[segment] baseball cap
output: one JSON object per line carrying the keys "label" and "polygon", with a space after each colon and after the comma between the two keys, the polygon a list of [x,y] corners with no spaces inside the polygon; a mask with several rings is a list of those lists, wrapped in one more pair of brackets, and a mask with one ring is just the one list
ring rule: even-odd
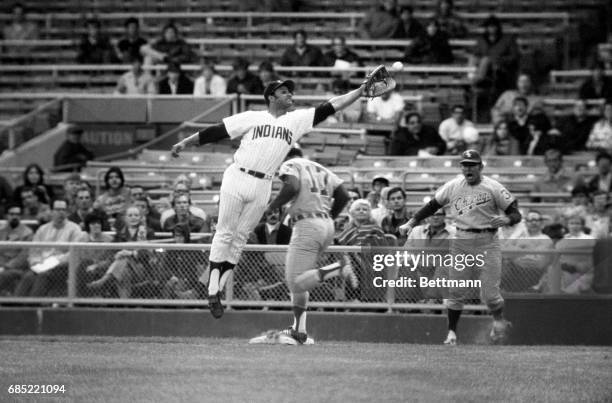
{"label": "baseball cap", "polygon": [[481,164],[482,160],[480,155],[478,151],[470,149],[471,150],[467,150],[462,153],[462,159],[460,160],[460,164]]}
{"label": "baseball cap", "polygon": [[283,86],[288,87],[289,91],[293,93],[295,88],[295,84],[294,81],[290,80],[276,80],[269,83],[268,83],[264,91],[264,98],[267,102],[270,95],[271,95],[279,88]]}

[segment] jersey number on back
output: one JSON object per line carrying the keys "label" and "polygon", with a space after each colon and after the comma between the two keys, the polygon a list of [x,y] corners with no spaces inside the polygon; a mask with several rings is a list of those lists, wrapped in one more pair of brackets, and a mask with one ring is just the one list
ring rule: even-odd
{"label": "jersey number on back", "polygon": [[328,178],[329,174],[324,170],[323,170],[318,167],[306,166],[305,169],[307,173],[310,184],[310,189],[311,193],[318,193],[324,196],[328,196],[327,186],[328,182]]}

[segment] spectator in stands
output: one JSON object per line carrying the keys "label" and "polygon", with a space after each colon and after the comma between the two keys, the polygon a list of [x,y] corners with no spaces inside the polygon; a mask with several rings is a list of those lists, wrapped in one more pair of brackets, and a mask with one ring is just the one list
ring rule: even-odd
{"label": "spectator in stands", "polygon": [[40,201],[45,198],[40,188],[21,188],[21,204],[23,211],[23,219],[28,220],[35,220],[39,223],[45,223],[51,220],[52,216],[49,204]]}
{"label": "spectator in stands", "polygon": [[584,151],[591,131],[595,121],[587,113],[587,106],[585,101],[580,99],[575,101],[571,115],[562,117],[556,122],[555,128],[560,134],[564,152],[568,153]]}
{"label": "spectator in stands", "polygon": [[482,37],[478,40],[471,63],[472,65],[476,66],[476,72],[474,76],[474,83],[477,94],[479,112],[484,108],[488,109],[495,98],[501,93],[510,87],[515,80],[515,73],[517,69],[519,60],[519,53],[515,38],[504,34],[500,22],[496,17],[492,16],[484,22],[484,32]]}
{"label": "spectator in stands", "polygon": [[259,78],[264,86],[268,84],[269,82],[282,79],[276,72],[274,66],[271,62],[267,61],[262,61],[258,68],[258,74]]}
{"label": "spectator in stands", "polygon": [[341,63],[348,63],[352,66],[356,66],[360,65],[359,56],[353,51],[349,49],[346,45],[346,40],[344,36],[336,35],[332,38],[331,49],[324,54],[324,60],[323,64],[329,66],[338,66],[343,64]]}
{"label": "spectator in stands", "polygon": [[[205,274],[208,263],[207,257],[201,250],[190,250],[172,249],[162,252],[160,280],[165,285],[162,294],[162,298],[167,299],[195,299],[207,297],[207,288],[198,279]],[[186,244],[191,243],[190,231],[188,226],[183,224],[177,224],[173,231],[174,243],[179,244]]]}
{"label": "spectator in stands", "polygon": [[597,239],[603,239],[608,237],[612,228],[610,225],[611,218],[610,203],[610,193],[600,190],[598,190],[592,194],[592,209],[585,217],[585,227],[590,229],[589,234]]}
{"label": "spectator in stands", "polygon": [[165,63],[174,63],[183,64],[190,63],[193,58],[192,52],[186,41],[179,36],[179,32],[176,26],[172,24],[168,24],[163,27],[161,37],[141,47],[141,53],[144,58],[145,65]]}
{"label": "spectator in stands", "polygon": [[592,76],[583,82],[579,90],[579,99],[612,99],[612,80],[608,77],[605,76],[605,64],[598,60],[594,65],[592,71]]}
{"label": "spectator in stands", "polygon": [[[61,295],[65,295],[68,270],[69,251],[65,246],[55,248],[33,248],[29,249],[28,262],[31,269],[23,276],[15,291],[15,295],[22,296],[42,297],[52,294],[54,290]],[[79,225],[67,220],[67,202],[62,199],[56,199],[53,203],[52,221],[40,226],[33,236],[33,242],[77,242],[83,237]]]}
{"label": "spectator in stands", "polygon": [[596,164],[598,173],[591,178],[586,185],[586,189],[589,195],[601,191],[608,193],[612,192],[612,156],[606,151],[598,153],[596,157]]}
{"label": "spectator in stands", "polygon": [[[338,235],[335,240],[335,244],[342,245],[363,245],[367,242],[379,242],[384,239],[384,233],[381,228],[372,220],[370,202],[364,199],[360,199],[353,202],[349,210],[350,219],[343,232]],[[353,267],[358,281],[352,281],[351,287],[347,290],[348,298],[353,299],[357,298],[363,301],[368,299],[368,295],[362,291],[364,283],[363,279],[368,275],[367,270],[371,270],[371,262],[367,263],[362,261],[361,257],[351,253],[350,257],[345,257],[345,263],[349,258]],[[356,283],[360,285],[356,288],[352,286]]]}
{"label": "spectator in stands", "polygon": [[152,94],[156,94],[155,80],[151,74],[142,68],[143,60],[141,55],[137,54],[129,61],[131,64],[131,69],[119,78],[114,94],[139,95]]}
{"label": "spectator in stands", "polygon": [[518,155],[519,155],[519,143],[517,139],[509,134],[508,126],[508,122],[504,121],[499,121],[494,127],[492,135],[488,142],[485,145],[483,153],[486,156]]}
{"label": "spectator in stands", "polygon": [[76,199],[78,190],[81,188],[81,184],[82,180],[80,174],[76,173],[72,173],[64,179],[63,190],[63,198],[67,201],[68,205],[68,213],[69,215],[76,211],[77,209]]}
{"label": "spectator in stands", "polygon": [[[554,222],[561,224],[567,233],[567,222],[570,217],[578,215],[585,217],[590,208],[589,190],[588,190],[587,186],[581,183],[577,183],[571,191],[571,203],[560,208],[557,217],[555,217]],[[555,239],[549,232],[545,231],[551,238]]]}
{"label": "spectator in stands", "polygon": [[227,84],[224,78],[218,74],[213,63],[205,63],[202,67],[201,74],[195,81],[193,95],[198,96],[204,96],[208,95],[217,96],[222,96],[226,95]]}
{"label": "spectator in stands", "polygon": [[465,118],[465,107],[462,105],[454,105],[452,108],[452,113],[450,117],[442,121],[438,129],[440,137],[446,142],[447,148],[447,154],[456,155],[461,153],[467,149],[474,149],[478,148],[478,144],[479,138],[478,133],[474,127],[473,123]]}
{"label": "spectator in stands", "polygon": [[[81,249],[82,257],[77,272],[77,292],[79,296],[91,296],[91,293],[86,286],[86,284],[102,276],[106,271],[112,262],[114,251],[107,249]],[[83,218],[83,226],[84,232],[80,242],[109,243],[113,241],[113,237],[103,232],[104,227],[106,224],[106,217],[101,211],[93,210]]]}
{"label": "spectator in stands", "polygon": [[[190,188],[188,184],[182,181],[178,182],[175,181],[171,200],[175,200],[179,196],[185,195],[189,197],[189,214],[198,218],[205,223],[202,227],[199,232],[210,232],[210,220],[206,213],[200,208],[191,204],[190,199]],[[172,227],[172,222],[177,222],[175,218],[168,224],[165,222],[177,214],[171,203],[171,208],[165,210],[161,213],[160,222],[163,229]],[[192,229],[189,232],[198,232]]]}
{"label": "spectator in stands", "polygon": [[188,193],[175,193],[175,194],[172,200],[172,207],[174,214],[170,215],[166,218],[164,217],[162,229],[165,231],[172,231],[176,225],[180,223],[187,224],[189,228],[190,233],[201,232],[206,229],[208,233],[209,228],[207,225],[207,221],[201,217],[195,215],[190,211],[191,205],[191,199]]}
{"label": "spectator in stands", "polygon": [[143,220],[143,224],[154,231],[157,232],[162,230],[160,222],[160,216],[156,210],[151,208],[148,198],[143,196],[138,198],[132,198],[134,205],[139,208]]}
{"label": "spectator in stands", "polygon": [[371,214],[372,218],[377,225],[380,226],[383,220],[390,212],[390,211],[387,205],[388,203],[388,193],[391,189],[391,187],[387,186],[380,190],[380,195],[377,206],[372,209]]}
{"label": "spectator in stands", "polygon": [[265,213],[265,222],[259,223],[255,228],[250,237],[250,243],[259,244],[274,244],[285,245],[289,244],[292,232],[291,228],[288,226],[283,224],[280,219],[282,214],[281,210],[267,210]]}
{"label": "spectator in stands", "polygon": [[397,31],[400,24],[400,20],[396,10],[397,4],[396,0],[378,0],[376,5],[368,12],[365,15],[361,22],[359,31],[364,38],[371,39],[387,39],[392,38]]}
{"label": "spectator in stands", "polygon": [[21,191],[24,187],[38,189],[41,195],[41,202],[49,204],[54,198],[53,187],[45,183],[44,178],[44,172],[39,164],[33,163],[26,167],[23,173],[23,185],[16,187],[13,194],[15,203],[22,205]]}
{"label": "spectator in stands", "polygon": [[[446,223],[446,218],[444,209],[439,209],[433,215],[428,218],[426,223],[414,227],[403,246],[412,248],[425,247],[449,247],[449,238],[454,238],[456,231],[454,227]],[[448,289],[441,287],[432,287],[421,290],[421,295],[412,293],[412,298],[417,299],[421,296],[427,299],[423,302],[440,302],[444,298],[448,298]],[[430,266],[420,265],[417,269],[419,275],[427,277],[431,280],[448,278],[448,267],[443,265],[439,266],[435,265]]]}
{"label": "spectator in stands", "polygon": [[307,33],[301,29],[295,32],[293,36],[294,40],[294,44],[283,52],[280,61],[280,65],[285,66],[318,66],[322,65],[323,59],[322,51],[316,46],[311,45],[307,43]]}
{"label": "spectator in stands", "polygon": [[[591,288],[593,279],[593,261],[591,255],[562,254],[559,259],[562,271],[561,276],[561,291],[568,294],[579,294],[592,292]],[[569,218],[568,223],[568,233],[556,245],[557,251],[584,249],[591,250],[595,244],[595,239],[584,232],[585,224],[585,218],[581,215],[576,215]]]}
{"label": "spectator in stands", "polygon": [[94,209],[99,209],[107,215],[110,227],[118,230],[123,224],[123,218],[126,210],[131,201],[130,190],[125,186],[125,180],[121,168],[117,167],[110,167],[105,174],[104,180],[106,191],[97,197],[94,203]]}
{"label": "spectator in stands", "polygon": [[[563,167],[563,155],[559,149],[550,148],[544,154],[544,162],[547,168],[547,173],[536,182],[533,189],[533,192],[538,193],[564,193],[571,192],[574,185],[574,178]],[[538,197],[533,200],[535,202],[563,202],[564,198],[554,197]]]}
{"label": "spectator in stands", "polygon": [[[145,249],[135,250],[122,249],[114,255],[114,259],[108,269],[101,278],[89,283],[88,286],[91,290],[101,290],[109,286],[116,289],[117,293],[120,298],[129,298],[132,294],[132,289],[134,285],[146,279],[147,275],[153,274],[150,265],[152,256],[150,250]],[[125,215],[125,224],[121,229],[116,232],[113,242],[121,243],[128,242],[145,242],[154,238],[154,231],[142,224],[142,217],[139,208],[133,205],[127,208]]]}
{"label": "spectator in stands", "polygon": [[367,120],[372,122],[387,123],[396,123],[399,117],[404,109],[405,103],[401,95],[396,91],[392,91],[379,97],[368,99],[366,106]]}
{"label": "spectator in stands", "polygon": [[158,82],[158,93],[162,95],[192,95],[194,90],[194,85],[192,80],[183,73],[180,64],[176,63],[169,63],[167,66],[167,75]]}
{"label": "spectator in stands", "polygon": [[407,47],[404,58],[407,62],[417,64],[453,64],[454,58],[449,42],[448,34],[441,30],[437,21],[432,19],[427,22],[425,33],[414,39],[411,45]]}
{"label": "spectator in stands", "polygon": [[234,73],[227,83],[227,93],[230,94],[236,93],[241,94],[263,94],[263,84],[257,76],[248,71],[249,63],[248,61],[242,58],[237,58],[232,65]]}
{"label": "spectator in stands", "polygon": [[[377,176],[373,178],[371,186],[371,191],[367,195],[367,199],[370,203],[371,209],[377,208],[379,206],[382,192],[383,189],[390,186],[390,182],[386,177],[382,176]],[[346,209],[351,209],[348,205]]]}
{"label": "spectator in stands", "polygon": [[[28,252],[27,248],[4,248],[0,250],[0,295],[12,294],[17,283],[28,269],[28,264],[27,260]],[[0,230],[0,241],[5,242],[27,242],[32,240],[33,233],[32,230],[21,222],[22,208],[16,204],[7,205],[6,224]]]}
{"label": "spectator in stands", "polygon": [[516,82],[516,89],[510,89],[503,92],[499,97],[491,110],[491,119],[494,124],[509,117],[512,113],[512,109],[514,101],[517,97],[522,97],[528,100],[528,112],[530,113],[537,109],[542,109],[543,106],[541,97],[533,92],[532,82],[530,76],[525,73],[520,73]]}
{"label": "spectator in stands", "polygon": [[[2,38],[6,40],[36,40],[39,36],[38,27],[33,21],[28,21],[26,17],[27,11],[22,3],[17,3],[12,6],[12,20],[9,24],[5,25],[2,31]],[[19,63],[27,61],[26,60],[31,47],[22,45],[15,45],[11,46],[7,46],[7,50],[15,56],[15,61]]]}
{"label": "spectator in stands", "polygon": [[54,166],[57,171],[79,171],[86,165],[87,161],[94,159],[94,154],[81,143],[81,137],[83,133],[83,129],[77,126],[70,126],[66,132],[66,140],[57,150],[54,155]]}
{"label": "spectator in stands", "polygon": [[437,22],[441,30],[445,32],[450,38],[465,38],[468,32],[461,18],[454,12],[454,5],[452,0],[439,0],[437,4],[434,20]]}
{"label": "spectator in stands", "polygon": [[8,206],[9,203],[13,201],[14,196],[13,195],[13,190],[11,185],[7,179],[0,175],[0,216],[4,216],[5,212],[5,206]]}
{"label": "spectator in stands", "polygon": [[425,30],[422,25],[413,15],[414,10],[412,6],[408,5],[406,6],[402,6],[399,10],[399,23],[397,24],[397,28],[395,32],[392,36],[393,38],[402,39],[414,39],[419,37],[425,34]]}
{"label": "spectator in stands", "polygon": [[78,50],[77,58],[77,62],[83,64],[106,64],[116,62],[114,50],[107,36],[103,35],[101,32],[101,24],[99,20],[95,19],[88,19],[85,25],[88,32],[81,39]]}
{"label": "spectator in stands", "polygon": [[547,136],[550,129],[550,122],[546,116],[542,113],[528,113],[528,102],[526,98],[522,97],[516,97],[513,103],[512,116],[508,121],[508,130],[511,137],[518,141],[520,154],[525,155],[542,155],[546,149],[557,145],[555,139],[551,136]]}
{"label": "spectator in stands", "polygon": [[609,152],[612,151],[612,98],[604,102],[602,109],[601,118],[594,124],[586,144],[587,149],[592,150],[605,150]]}
{"label": "spectator in stands", "polygon": [[145,198],[149,199],[149,198],[142,185],[135,184],[137,185],[132,185],[129,190],[130,190],[130,195],[132,200],[136,200],[141,198]]}
{"label": "spectator in stands", "polygon": [[407,237],[398,230],[399,226],[405,224],[412,216],[405,204],[406,204],[406,192],[400,187],[393,187],[388,191],[387,196],[388,201],[387,206],[390,211],[390,213],[382,219],[381,227],[384,233],[394,235],[398,241],[398,245],[403,245]]}
{"label": "spectator in stands", "polygon": [[140,36],[138,19],[131,17],[124,22],[125,33],[123,37],[118,40],[116,47],[116,56],[119,61],[125,64],[131,63],[136,59],[142,60],[142,56],[140,50],[143,46],[147,44],[147,41]]}
{"label": "spectator in stands", "polygon": [[68,220],[72,221],[80,226],[83,231],[90,232],[85,228],[86,224],[85,220],[89,214],[95,213],[101,217],[100,220],[103,230],[109,230],[109,227],[105,213],[99,210],[94,210],[93,205],[93,195],[91,190],[87,188],[79,188],[77,192],[75,203],[76,207],[75,211],[68,215]]}
{"label": "spectator in stands", "polygon": [[432,155],[443,155],[446,150],[446,144],[433,127],[423,124],[421,115],[416,112],[408,112],[400,121],[398,127],[392,135],[388,155],[419,155],[423,154]]}
{"label": "spectator in stands", "polygon": [[[552,239],[547,235],[542,232],[543,224],[543,218],[540,212],[532,210],[526,214],[525,219],[527,233],[518,238],[508,239],[504,240],[504,247],[511,249],[520,249],[526,252],[523,254],[513,254],[503,259],[502,271],[501,288],[506,291],[517,292],[525,292],[538,283],[547,270],[552,260],[553,255],[547,254],[539,254],[538,251],[549,251],[553,249],[554,245]],[[528,254],[528,252],[536,252],[532,254]]]}

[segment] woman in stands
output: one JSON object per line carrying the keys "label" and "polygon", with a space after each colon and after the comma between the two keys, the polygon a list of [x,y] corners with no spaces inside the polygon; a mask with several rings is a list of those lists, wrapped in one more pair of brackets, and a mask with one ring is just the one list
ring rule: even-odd
{"label": "woman in stands", "polygon": [[[77,287],[79,296],[91,296],[91,292],[87,289],[86,284],[94,280],[104,274],[112,262],[113,258],[112,250],[106,249],[86,249],[82,251],[81,260],[77,274]],[[113,237],[101,231],[105,224],[106,218],[101,211],[94,210],[84,217],[84,225],[85,231],[82,242],[109,243],[113,241]]]}
{"label": "woman in stands", "polygon": [[41,202],[48,205],[54,198],[54,193],[52,187],[44,183],[44,172],[39,164],[33,163],[26,167],[23,173],[23,184],[19,186],[15,189],[13,194],[15,203],[22,205],[21,192],[23,188],[31,188],[36,189],[38,195],[42,196]]}
{"label": "woman in stands", "polygon": [[[115,253],[113,261],[104,275],[99,279],[88,284],[89,289],[99,290],[105,287],[113,287],[120,298],[128,298],[132,296],[149,297],[151,288],[147,294],[147,286],[150,286],[149,276],[152,275],[151,265],[152,261],[152,252],[146,249],[134,250],[123,249]],[[119,243],[130,242],[145,242],[154,238],[154,231],[142,224],[142,218],[140,210],[137,206],[133,205],[126,209],[125,225],[116,232],[113,242]]]}
{"label": "woman in stands", "polygon": [[483,154],[486,156],[496,156],[519,155],[519,143],[517,139],[509,135],[508,126],[507,122],[502,120],[495,125],[493,133],[486,145]]}
{"label": "woman in stands", "polygon": [[112,228],[118,229],[122,227],[124,215],[129,204],[131,204],[131,194],[129,189],[124,186],[125,182],[122,170],[118,167],[111,167],[105,174],[104,179],[106,191],[98,197],[94,203],[94,209],[99,209],[105,212],[108,218],[109,223]]}
{"label": "woman in stands", "polygon": [[602,107],[601,117],[594,125],[589,136],[589,138],[586,145],[587,149],[597,151],[602,149],[608,152],[612,152],[612,99],[607,99]]}

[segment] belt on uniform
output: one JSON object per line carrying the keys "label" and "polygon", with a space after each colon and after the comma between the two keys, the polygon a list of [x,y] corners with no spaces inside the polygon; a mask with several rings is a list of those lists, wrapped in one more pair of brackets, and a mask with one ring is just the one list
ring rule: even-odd
{"label": "belt on uniform", "polygon": [[308,218],[329,218],[329,215],[326,213],[301,213],[303,214],[298,214],[292,217],[292,219],[293,223]]}
{"label": "belt on uniform", "polygon": [[259,179],[272,179],[272,175],[270,175],[260,172],[251,170],[241,167],[239,167],[239,170],[248,174]]}
{"label": "belt on uniform", "polygon": [[493,233],[498,231],[498,229],[494,228],[484,228],[480,229],[476,228],[458,228],[458,230],[467,232],[476,233]]}

